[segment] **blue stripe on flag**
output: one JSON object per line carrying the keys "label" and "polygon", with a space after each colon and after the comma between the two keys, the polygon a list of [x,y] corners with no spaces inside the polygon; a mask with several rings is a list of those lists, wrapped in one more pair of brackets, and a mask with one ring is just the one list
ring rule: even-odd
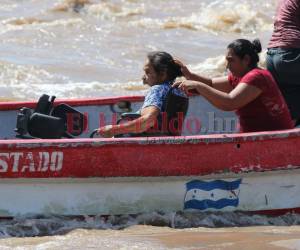
{"label": "blue stripe on flag", "polygon": [[242,179],[237,179],[239,180],[231,181],[232,182],[228,181],[220,180],[208,181],[194,180],[187,183],[186,184],[187,191],[191,190],[192,189],[198,189],[206,191],[209,191],[214,189],[229,190],[233,190],[238,189]]}
{"label": "blue stripe on flag", "polygon": [[208,208],[222,209],[223,208],[227,206],[232,206],[237,207],[239,203],[239,199],[221,199],[217,201],[209,200],[196,200],[192,199],[194,200],[190,200],[184,203],[184,209],[193,209],[204,210]]}

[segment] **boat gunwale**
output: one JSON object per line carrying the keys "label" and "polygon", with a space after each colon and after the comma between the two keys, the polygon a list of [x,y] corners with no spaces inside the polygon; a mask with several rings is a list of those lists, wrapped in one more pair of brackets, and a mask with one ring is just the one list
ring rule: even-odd
{"label": "boat gunwale", "polygon": [[300,137],[300,131],[299,127],[294,129],[275,131],[254,132],[248,133],[219,134],[202,135],[182,136],[143,137],[112,138],[84,138],[62,139],[4,139],[0,140],[0,147],[16,145],[27,147],[30,145],[34,147],[61,146],[63,145],[68,146],[74,145],[79,146],[92,145],[90,146],[105,145],[118,144],[122,145],[127,144],[136,144],[147,145],[152,144],[156,145],[167,144],[212,144],[237,143],[261,141],[293,138]]}
{"label": "boat gunwale", "polygon": [[[83,106],[104,105],[109,105],[114,104],[120,101],[140,102],[144,100],[144,96],[140,95],[136,95],[138,96],[125,96],[107,97],[93,98],[71,99],[59,99],[55,100],[54,105],[54,106],[58,105],[62,103],[66,103],[72,106]],[[19,109],[23,107],[34,108],[37,103],[37,100],[33,100],[31,101],[14,101],[0,102],[0,111],[4,111],[15,110]]]}

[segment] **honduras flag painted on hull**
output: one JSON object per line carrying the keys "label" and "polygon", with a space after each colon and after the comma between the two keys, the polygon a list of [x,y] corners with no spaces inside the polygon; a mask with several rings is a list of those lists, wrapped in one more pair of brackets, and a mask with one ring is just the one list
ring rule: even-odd
{"label": "honduras flag painted on hull", "polygon": [[220,180],[208,181],[194,180],[186,183],[186,192],[184,204],[184,209],[192,209],[203,210],[211,208],[217,209],[221,209],[225,207],[230,206],[237,207],[239,203],[239,190],[242,179],[240,179],[233,181],[228,181]]}

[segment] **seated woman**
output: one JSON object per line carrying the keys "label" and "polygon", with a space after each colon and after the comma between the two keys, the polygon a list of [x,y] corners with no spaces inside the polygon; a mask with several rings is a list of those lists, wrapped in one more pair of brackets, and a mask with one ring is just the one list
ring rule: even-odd
{"label": "seated woman", "polygon": [[216,107],[225,111],[235,111],[239,119],[239,132],[246,132],[280,130],[293,128],[293,123],[287,106],[276,83],[269,71],[258,68],[259,57],[258,55],[261,51],[261,45],[259,40],[255,40],[251,43],[250,41],[243,39],[237,39],[228,45],[226,58],[227,62],[227,67],[231,73],[226,77],[214,78],[212,79],[191,73],[186,66],[179,61],[176,62],[181,65],[181,69],[184,75],[187,80],[181,82],[177,82],[172,85],[186,92],[193,90],[205,98]]}
{"label": "seated woman", "polygon": [[[175,95],[183,97],[188,101],[188,100],[184,92],[176,88],[172,88],[172,84],[177,77],[182,75],[181,69],[180,65],[176,64],[171,55],[165,52],[152,52],[147,55],[147,61],[144,66],[144,70],[143,83],[149,85],[150,89],[146,96],[142,107],[140,111],[141,116],[133,121],[129,121],[125,123],[117,125],[109,125],[101,127],[97,130],[98,134],[104,137],[112,137],[121,134],[138,134],[147,131],[157,124],[161,122],[162,116],[162,112],[165,112],[166,106],[165,108],[166,99],[170,91]],[[161,131],[153,131],[157,133]]]}

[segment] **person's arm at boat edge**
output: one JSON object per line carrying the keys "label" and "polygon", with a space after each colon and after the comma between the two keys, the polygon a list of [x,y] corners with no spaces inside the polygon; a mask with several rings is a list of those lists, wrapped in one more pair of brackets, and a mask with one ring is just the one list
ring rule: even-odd
{"label": "person's arm at boat edge", "polygon": [[190,80],[204,83],[204,84],[223,92],[228,93],[233,89],[228,80],[228,76],[222,77],[210,78],[191,72],[185,64],[178,59],[176,59],[175,62],[179,65],[180,65],[183,76],[188,80]]}
{"label": "person's arm at boat edge", "polygon": [[212,104],[216,107],[222,110],[227,111],[233,111],[238,109],[244,106],[252,101],[258,97],[263,91],[257,87],[244,83],[241,83],[234,89],[229,93],[225,93],[207,85],[196,81],[186,80],[181,82],[177,82],[173,84],[173,87],[177,87],[186,92],[186,93],[191,90],[195,90],[204,97]]}
{"label": "person's arm at boat edge", "polygon": [[155,106],[150,106],[143,108],[141,111],[141,117],[138,118],[132,121],[129,121],[125,123],[117,125],[109,125],[99,128],[97,133],[102,136],[105,137],[112,137],[119,134],[136,133],[141,133],[145,131],[146,131],[153,126],[160,112],[159,108]]}

